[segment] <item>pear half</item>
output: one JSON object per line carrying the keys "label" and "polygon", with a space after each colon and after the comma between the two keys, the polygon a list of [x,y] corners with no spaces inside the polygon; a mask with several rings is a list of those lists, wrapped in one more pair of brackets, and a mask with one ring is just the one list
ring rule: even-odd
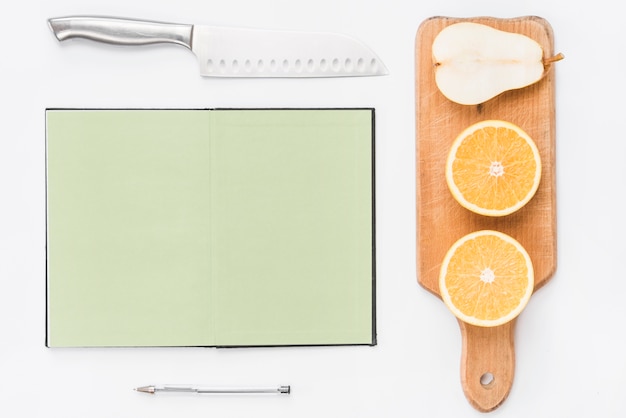
{"label": "pear half", "polygon": [[[452,101],[464,105],[474,105],[482,103],[506,91],[525,87],[539,81],[543,76],[547,65],[543,58],[543,49],[536,41],[522,34],[502,31],[486,25],[470,22],[461,22],[446,27],[435,38],[432,47],[436,83],[442,94]],[[561,56],[550,61],[558,60]]]}

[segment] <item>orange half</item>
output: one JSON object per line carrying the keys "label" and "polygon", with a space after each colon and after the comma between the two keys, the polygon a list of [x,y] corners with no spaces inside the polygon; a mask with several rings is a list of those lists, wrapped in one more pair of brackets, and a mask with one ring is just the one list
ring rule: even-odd
{"label": "orange half", "polygon": [[440,291],[443,301],[456,317],[467,323],[479,326],[490,327],[503,324],[518,316],[527,304],[534,290],[534,271],[530,257],[521,244],[513,238],[501,232],[489,230],[483,230],[466,235],[453,244],[443,260],[439,280]]}
{"label": "orange half", "polygon": [[495,217],[508,215],[520,209],[531,200],[538,188],[541,177],[541,159],[534,141],[519,127],[509,122],[498,120],[487,120],[475,124],[467,128],[455,139],[449,153],[446,165],[446,181],[453,196],[462,206],[478,214]]}

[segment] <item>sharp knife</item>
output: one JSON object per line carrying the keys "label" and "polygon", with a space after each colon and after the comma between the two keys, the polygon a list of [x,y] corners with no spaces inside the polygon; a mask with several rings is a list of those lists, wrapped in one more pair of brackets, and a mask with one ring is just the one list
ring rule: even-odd
{"label": "sharp knife", "polygon": [[48,19],[49,26],[59,41],[74,38],[82,38],[115,45],[143,45],[159,43],[173,43],[190,49],[198,58],[201,75],[213,77],[317,77],[372,76],[388,74],[386,67],[372,50],[354,38],[339,33],[281,31],[170,23],[119,18],[86,16],[72,16]]}

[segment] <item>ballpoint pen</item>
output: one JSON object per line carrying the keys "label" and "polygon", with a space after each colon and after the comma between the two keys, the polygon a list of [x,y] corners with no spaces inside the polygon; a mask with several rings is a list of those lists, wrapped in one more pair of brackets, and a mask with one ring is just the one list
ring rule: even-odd
{"label": "ballpoint pen", "polygon": [[181,393],[215,394],[290,394],[290,386],[266,387],[206,387],[187,385],[150,385],[135,388],[134,390],[138,392],[153,394],[158,392]]}

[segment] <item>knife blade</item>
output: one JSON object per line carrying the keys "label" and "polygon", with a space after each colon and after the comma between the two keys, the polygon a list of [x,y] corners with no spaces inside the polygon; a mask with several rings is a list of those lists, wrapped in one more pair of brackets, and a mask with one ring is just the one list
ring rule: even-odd
{"label": "knife blade", "polygon": [[323,32],[286,31],[183,24],[98,16],[70,16],[49,19],[48,24],[59,42],[76,37],[116,45],[144,45],[162,43],[170,43],[183,46],[191,50],[198,59],[201,75],[212,77],[333,77],[386,75],[388,71],[378,56],[369,48],[358,40],[344,34]]}

